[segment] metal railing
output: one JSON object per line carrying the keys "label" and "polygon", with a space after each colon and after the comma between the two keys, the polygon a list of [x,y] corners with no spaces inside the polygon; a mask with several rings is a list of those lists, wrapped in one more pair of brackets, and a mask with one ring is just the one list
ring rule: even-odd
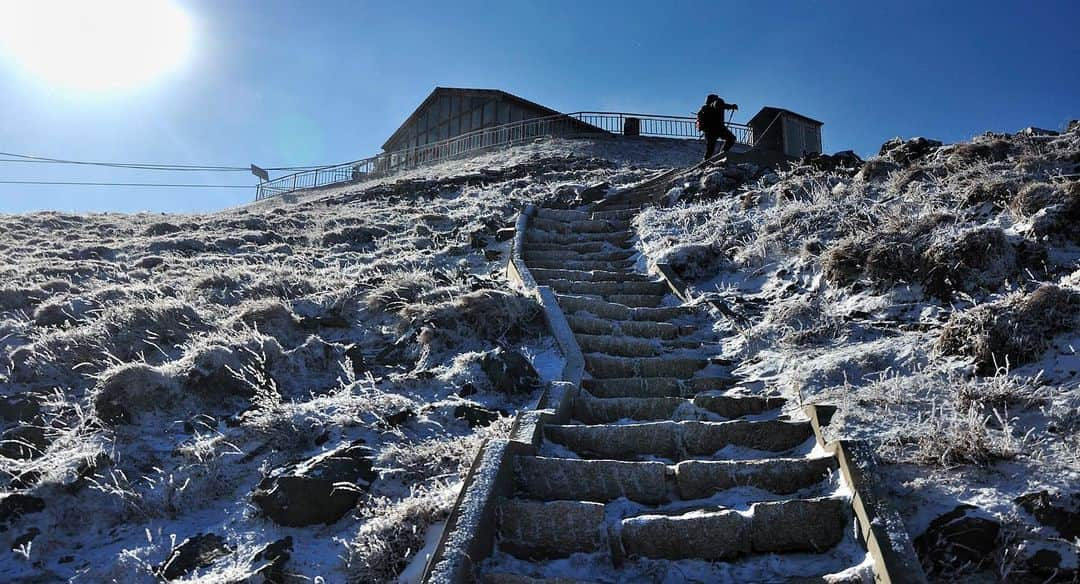
{"label": "metal railing", "polygon": [[[256,201],[295,191],[378,178],[422,165],[446,160],[492,148],[510,146],[542,137],[616,134],[691,139],[699,137],[694,118],[605,112],[577,112],[530,119],[476,130],[445,140],[421,146],[388,152],[360,160],[303,171],[261,183],[257,186]],[[752,132],[749,127],[738,124],[728,124],[741,143],[752,144]]]}
{"label": "metal railing", "polygon": [[[612,133],[657,137],[697,139],[701,134],[696,125],[696,118],[692,117],[651,115],[611,112],[577,112],[569,115],[584,122]],[[742,124],[728,123],[727,127],[734,133],[738,142],[749,146],[753,144],[753,132],[750,127]]]}

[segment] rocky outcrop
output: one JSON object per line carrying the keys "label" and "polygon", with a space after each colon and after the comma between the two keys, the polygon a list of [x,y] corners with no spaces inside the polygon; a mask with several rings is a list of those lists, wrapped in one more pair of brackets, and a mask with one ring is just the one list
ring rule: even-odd
{"label": "rocky outcrop", "polygon": [[266,516],[281,525],[297,527],[322,523],[329,524],[334,523],[355,507],[361,492],[367,489],[379,474],[373,469],[373,451],[359,440],[305,461],[287,466],[261,481],[252,494],[252,500]]}

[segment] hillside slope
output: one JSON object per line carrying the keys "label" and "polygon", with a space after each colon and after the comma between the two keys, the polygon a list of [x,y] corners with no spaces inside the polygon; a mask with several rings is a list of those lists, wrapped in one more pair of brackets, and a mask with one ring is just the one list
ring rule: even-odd
{"label": "hillside slope", "polygon": [[[2,424],[0,543],[15,551],[0,557],[0,579],[151,582],[160,575],[191,581],[280,580],[283,573],[329,581],[394,581],[445,514],[480,440],[507,431],[508,414],[534,403],[539,384],[556,376],[562,364],[532,301],[510,291],[503,278],[506,227],[528,201],[569,208],[585,186],[607,181],[615,192],[671,167],[690,165],[701,155],[696,143],[544,140],[526,146],[420,169],[378,181],[307,192],[208,215],[32,214],[0,217],[0,420]],[[922,538],[923,560],[938,580],[958,573],[972,581],[1066,578],[1076,567],[1076,484],[1080,482],[1080,323],[1080,130],[1059,136],[989,135],[949,147],[922,140],[888,142],[879,157],[846,170],[827,160],[770,173],[748,165],[704,170],[634,219],[641,272],[667,261],[703,295],[722,299],[738,316],[715,326],[745,383],[782,392],[791,404],[825,402],[841,406],[832,429],[847,437],[871,439],[885,458],[883,472],[913,536],[943,532],[935,519],[965,503],[963,522],[983,527],[977,556],[943,539]]]}
{"label": "hillside slope", "polygon": [[393,578],[424,543],[426,529],[447,512],[457,484],[482,437],[507,431],[510,413],[534,402],[539,383],[559,372],[561,357],[546,338],[533,301],[507,291],[501,273],[506,245],[498,233],[525,202],[572,196],[591,183],[627,184],[643,179],[659,164],[684,165],[697,155],[693,144],[563,142],[555,140],[424,169],[375,183],[351,186],[205,215],[32,214],[0,216],[0,419],[3,438],[0,460],[0,544],[11,550],[0,557],[0,580],[155,581],[162,577],[221,582],[264,576],[276,582],[281,572],[330,581],[378,581]]}
{"label": "hillside slope", "polygon": [[[669,208],[649,208],[636,219],[641,247],[648,262],[668,261],[704,296],[722,299],[741,316],[722,326],[730,334],[725,353],[746,364],[734,373],[804,403],[832,403],[841,408],[832,428],[845,438],[869,438],[889,464],[883,467],[913,537],[931,533],[915,542],[931,575],[946,580],[956,571],[981,581],[1070,581],[1076,575],[1080,500],[1080,353],[1080,124],[1062,136],[985,134],[968,143],[944,146],[925,139],[887,141],[878,157],[844,169],[845,159],[824,158],[780,172],[761,173],[748,166],[704,171],[668,194]],[[961,545],[938,518],[962,505],[952,523],[974,533]]]}

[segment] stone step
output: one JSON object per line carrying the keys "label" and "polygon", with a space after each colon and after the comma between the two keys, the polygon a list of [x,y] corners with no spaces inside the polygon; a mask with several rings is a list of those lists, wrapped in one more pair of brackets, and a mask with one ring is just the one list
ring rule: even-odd
{"label": "stone step", "polygon": [[621,220],[605,220],[601,219],[595,220],[591,219],[572,221],[563,221],[537,217],[529,221],[528,228],[551,232],[568,233],[629,233],[629,222]]}
{"label": "stone step", "polygon": [[676,357],[625,358],[593,353],[585,355],[586,369],[593,378],[658,377],[673,377],[683,379],[691,378],[695,373],[709,364],[708,359]]}
{"label": "stone step", "polygon": [[531,270],[534,277],[537,281],[556,280],[565,280],[583,282],[644,283],[652,283],[656,281],[646,274],[623,271],[591,270],[592,271],[560,269],[537,268]]}
{"label": "stone step", "polygon": [[571,244],[537,243],[534,242],[527,245],[525,251],[531,252],[540,251],[570,251],[582,253],[591,253],[607,251],[624,251],[629,248],[619,247],[606,242],[590,242]]}
{"label": "stone step", "polygon": [[637,460],[649,456],[657,456],[681,461],[690,457],[708,457],[727,446],[736,446],[769,452],[784,452],[806,442],[813,435],[809,422],[794,422],[777,420],[759,421],[734,420],[725,422],[668,421],[602,425],[561,425],[549,424],[544,427],[545,437],[551,442],[562,445],[584,458],[624,460]]}
{"label": "stone step", "polygon": [[588,353],[598,353],[612,356],[627,357],[644,357],[659,356],[669,351],[689,349],[699,349],[703,346],[699,341],[681,340],[658,341],[654,339],[621,335],[594,335],[575,333],[575,337],[582,351]]}
{"label": "stone step", "polygon": [[585,211],[555,209],[549,208],[541,207],[536,210],[535,217],[560,221],[579,221],[588,220],[592,218],[590,213]]}
{"label": "stone step", "polygon": [[517,496],[537,500],[576,500],[606,503],[623,497],[642,504],[659,504],[677,497],[682,500],[705,499],[725,490],[742,487],[752,487],[778,495],[788,495],[821,483],[838,468],[837,460],[832,456],[813,458],[786,458],[740,461],[685,461],[672,466],[656,461],[631,462],[627,461],[558,458],[522,455],[514,458]]}
{"label": "stone step", "polygon": [[574,418],[586,424],[604,424],[626,419],[639,421],[668,420],[673,418],[678,410],[682,409],[682,420],[694,417],[703,418],[702,413],[710,413],[733,419],[781,407],[786,401],[782,399],[753,396],[698,395],[691,399],[676,396],[660,397],[597,397],[583,389],[574,404]]}
{"label": "stone step", "polygon": [[680,336],[693,333],[697,328],[690,326],[681,327],[669,323],[642,321],[617,321],[567,314],[567,320],[572,330],[577,333],[599,335],[627,336],[634,337],[663,339],[667,340],[674,339]]}
{"label": "stone step", "polygon": [[523,257],[526,261],[537,260],[543,260],[547,261],[558,260],[605,262],[620,262],[630,259],[637,254],[636,250],[599,251],[595,252],[579,252],[571,250],[548,250],[532,251],[527,245]]}
{"label": "stone step", "polygon": [[734,418],[762,413],[771,410],[783,407],[787,400],[783,398],[772,396],[748,395],[735,395],[727,394],[717,390],[708,390],[694,394],[692,401],[695,406],[727,418]]}
{"label": "stone step", "polygon": [[633,268],[636,262],[632,259],[612,261],[580,260],[552,259],[548,260],[542,259],[527,259],[526,264],[531,270],[535,268],[544,269],[596,270],[611,270],[626,269],[629,273]]}
{"label": "stone step", "polygon": [[559,292],[573,294],[607,296],[617,295],[626,296],[646,296],[662,298],[670,292],[665,282],[651,281],[626,282],[614,281],[581,281],[565,279],[550,279],[544,283]]}
{"label": "stone step", "polygon": [[785,458],[731,461],[682,461],[675,466],[675,478],[679,497],[686,500],[710,497],[720,491],[740,487],[753,487],[779,495],[788,495],[820,483],[838,468],[837,460],[831,456],[814,458]]}
{"label": "stone step", "polygon": [[567,233],[555,232],[537,229],[527,229],[525,237],[525,242],[568,243],[601,242],[609,242],[617,244],[623,244],[628,242],[634,235],[629,232],[601,233]]}
{"label": "stone step", "polygon": [[655,295],[631,294],[587,294],[579,292],[566,292],[580,297],[603,301],[621,305],[631,308],[660,308],[664,304],[665,296]]}
{"label": "stone step", "polygon": [[568,578],[559,577],[551,578],[535,578],[530,576],[505,572],[489,572],[484,574],[482,582],[485,584],[596,584],[592,581],[585,581]]}
{"label": "stone step", "polygon": [[664,349],[657,340],[637,337],[602,335],[593,335],[576,333],[575,337],[582,351],[588,353],[601,353],[609,355],[628,357],[650,357],[662,354]]}
{"label": "stone step", "polygon": [[621,378],[587,379],[582,380],[582,387],[597,397],[692,397],[702,391],[719,390],[731,387],[737,382],[734,377],[695,377],[688,379],[669,377],[641,378],[643,377]]}
{"label": "stone step", "polygon": [[660,397],[638,398],[623,397],[613,398],[598,398],[590,396],[586,391],[581,391],[574,403],[573,418],[585,424],[603,424],[616,422],[620,420],[651,421],[672,419],[679,407],[692,409],[691,402],[683,397]]}
{"label": "stone step", "polygon": [[563,294],[557,294],[557,300],[565,312],[570,313],[585,312],[597,317],[615,320],[634,321],[667,321],[693,313],[694,309],[689,307],[632,308],[621,304],[579,296]]}
{"label": "stone step", "polygon": [[733,510],[704,511],[697,510],[678,515],[642,515],[621,520],[619,535],[623,549],[628,556],[675,560],[686,559],[727,560],[754,553],[823,552],[835,546],[843,537],[849,521],[849,502],[840,498],[816,498],[754,503],[747,515]]}
{"label": "stone step", "polygon": [[620,209],[618,210],[612,210],[598,211],[591,213],[591,219],[620,219],[629,220],[636,216],[640,211],[640,209]]}
{"label": "stone step", "polygon": [[644,504],[659,504],[667,499],[671,491],[667,477],[670,467],[660,462],[632,462],[609,460],[592,460],[523,456],[517,456],[515,462],[518,496],[542,500],[579,500],[606,503],[622,497]]}
{"label": "stone step", "polygon": [[660,308],[664,303],[665,295],[633,294],[607,294],[609,295],[596,296],[600,299],[634,308]]}
{"label": "stone step", "polygon": [[545,502],[522,499],[504,499],[499,500],[497,511],[498,543],[501,550],[523,559],[536,559],[568,556],[574,553],[587,553],[599,551],[601,547],[604,522],[604,504],[583,501],[553,501]]}

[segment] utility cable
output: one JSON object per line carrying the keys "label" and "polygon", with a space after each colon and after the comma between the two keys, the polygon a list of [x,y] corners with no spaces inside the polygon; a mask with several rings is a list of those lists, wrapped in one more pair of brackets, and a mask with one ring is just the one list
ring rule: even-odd
{"label": "utility cable", "polygon": [[0,180],[0,184],[35,185],[58,185],[81,186],[121,186],[144,187],[171,187],[194,188],[221,188],[248,189],[255,188],[251,185],[224,185],[202,184],[157,183],[134,183],[112,182],[65,181],[12,180]]}

